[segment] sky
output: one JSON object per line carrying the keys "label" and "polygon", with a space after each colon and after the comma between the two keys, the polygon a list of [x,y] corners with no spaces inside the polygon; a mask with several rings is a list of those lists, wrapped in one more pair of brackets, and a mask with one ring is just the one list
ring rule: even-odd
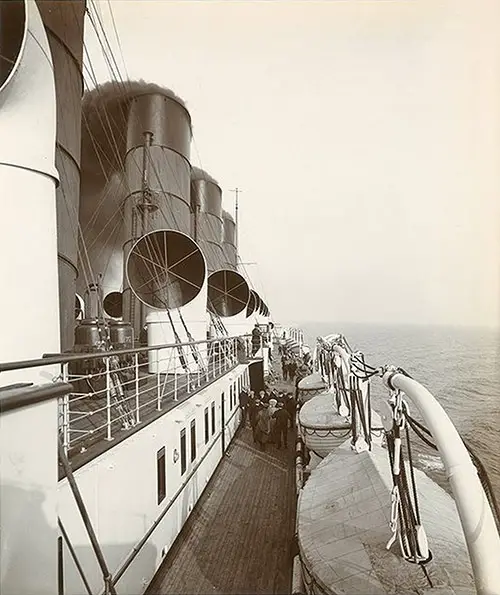
{"label": "sky", "polygon": [[[222,186],[225,208],[234,212],[234,187],[240,188],[239,239],[241,257],[247,269],[258,292],[264,297],[276,321],[339,321],[486,326],[500,326],[500,3],[493,0],[324,1],[219,1],[113,0],[99,4],[116,59],[124,76],[165,85],[184,99],[192,117],[194,136],[190,162],[212,174]],[[86,41],[100,81],[110,78],[90,32]],[[115,38],[109,9],[111,4],[120,43]]]}

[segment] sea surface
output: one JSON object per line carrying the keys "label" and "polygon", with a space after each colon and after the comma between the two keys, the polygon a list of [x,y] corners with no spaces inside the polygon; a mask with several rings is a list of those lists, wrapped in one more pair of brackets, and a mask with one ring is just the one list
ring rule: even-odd
{"label": "sea surface", "polygon": [[[438,400],[447,412],[462,436],[468,441],[487,469],[497,500],[500,501],[500,330],[490,329],[426,326],[401,326],[319,323],[298,324],[303,331],[306,343],[313,349],[316,337],[332,333],[342,333],[353,349],[362,351],[365,355],[367,363],[376,366],[391,364],[402,367],[416,380],[423,384]],[[447,489],[442,465],[438,454],[427,447],[414,435],[412,443],[417,445],[417,458],[416,465]],[[387,389],[383,387],[381,379],[372,380],[373,402],[376,410],[378,401],[387,396]],[[410,412],[418,419],[422,419],[414,410]]]}

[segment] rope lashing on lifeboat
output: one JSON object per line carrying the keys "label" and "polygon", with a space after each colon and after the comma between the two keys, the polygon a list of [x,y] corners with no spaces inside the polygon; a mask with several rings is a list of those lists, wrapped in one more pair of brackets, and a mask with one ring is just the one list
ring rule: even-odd
{"label": "rope lashing on lifeboat", "polygon": [[371,415],[367,417],[367,410],[371,406],[368,400],[366,408],[363,404],[363,397],[358,378],[354,375],[349,375],[349,386],[351,401],[351,421],[352,441],[354,445],[357,440],[357,415],[359,418],[363,433],[363,437],[369,448],[371,451]]}
{"label": "rope lashing on lifeboat", "polygon": [[[390,526],[392,535],[386,547],[389,549],[397,539],[403,556],[407,561],[421,565],[431,588],[432,584],[424,566],[432,560],[432,554],[428,546],[426,533],[421,521],[409,430],[405,414],[408,410],[407,404],[403,400],[403,394],[397,390],[392,396],[390,402],[393,414],[392,421],[392,428],[386,431],[387,446],[393,481],[393,488],[391,496],[391,519]],[[402,436],[403,432],[406,439],[406,449],[408,460],[409,475],[408,476],[402,444]]]}

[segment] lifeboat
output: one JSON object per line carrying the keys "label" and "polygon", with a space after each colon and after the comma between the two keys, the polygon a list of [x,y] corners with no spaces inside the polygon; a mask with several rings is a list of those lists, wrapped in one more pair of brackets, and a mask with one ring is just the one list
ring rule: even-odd
{"label": "lifeboat", "polygon": [[300,410],[299,415],[299,420],[302,437],[308,449],[316,454],[319,458],[324,458],[333,450],[344,442],[350,434],[351,428],[351,424],[348,418],[338,414],[335,410],[334,394],[330,392],[324,392],[307,401]]}
{"label": "lifeboat", "polygon": [[319,373],[313,373],[300,380],[298,384],[298,400],[301,405],[318,395],[326,391],[327,386],[323,379]]}

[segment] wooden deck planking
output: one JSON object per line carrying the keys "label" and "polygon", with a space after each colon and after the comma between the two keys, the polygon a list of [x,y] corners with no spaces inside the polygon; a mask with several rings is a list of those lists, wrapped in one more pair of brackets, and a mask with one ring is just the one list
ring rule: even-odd
{"label": "wooden deck planking", "polygon": [[254,446],[250,430],[246,428],[239,432],[229,449],[228,454],[222,461],[147,591],[148,595],[160,595],[172,593],[216,593],[220,594],[289,593],[294,549],[295,515],[295,498],[294,441],[290,433],[288,450],[278,450],[271,444],[264,453]]}

